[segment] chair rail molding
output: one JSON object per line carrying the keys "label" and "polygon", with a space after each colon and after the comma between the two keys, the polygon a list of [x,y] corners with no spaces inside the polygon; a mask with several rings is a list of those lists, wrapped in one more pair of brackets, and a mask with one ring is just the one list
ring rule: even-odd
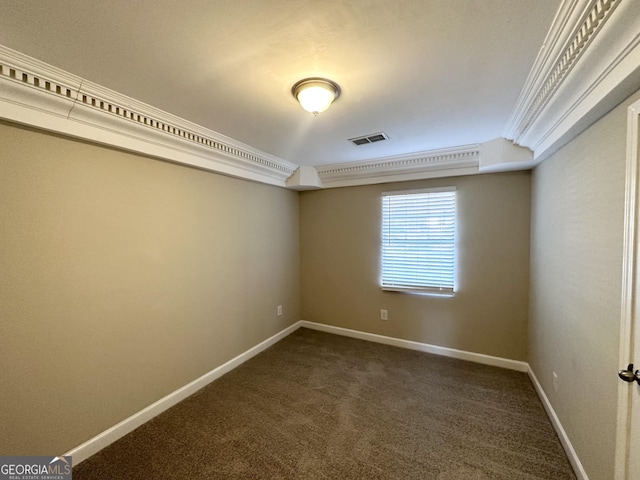
{"label": "chair rail molding", "polygon": [[76,76],[4,46],[0,45],[0,118],[46,130],[182,164],[241,178],[284,187],[298,165],[261,151],[213,131]]}
{"label": "chair rail molding", "polygon": [[526,81],[513,113],[503,132],[504,137],[532,150],[537,163],[543,160],[635,91],[640,84],[640,2],[633,0],[564,0],[559,9]]}

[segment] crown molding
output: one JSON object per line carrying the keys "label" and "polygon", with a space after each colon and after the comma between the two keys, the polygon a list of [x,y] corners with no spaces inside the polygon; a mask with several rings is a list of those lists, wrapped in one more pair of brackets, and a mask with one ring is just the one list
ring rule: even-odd
{"label": "crown molding", "polygon": [[[326,188],[473,174],[506,167],[500,164],[483,166],[478,144],[363,161],[319,166],[316,176],[299,170],[297,165],[93,83],[0,45],[0,118],[181,164],[269,184],[296,189]],[[505,129],[504,137],[534,152],[532,162],[508,162],[508,168],[530,168],[541,161],[636,90],[640,84],[640,0],[563,0]]]}
{"label": "crown molding", "polygon": [[341,163],[315,167],[323,187],[328,188],[383,183],[441,177],[475,174],[479,172],[480,144],[476,144],[450,148],[426,151],[365,161]]}
{"label": "crown molding", "polygon": [[78,77],[52,66],[0,45],[0,118],[170,161],[241,178],[284,187],[287,180],[299,166],[261,151],[213,131]]}
{"label": "crown molding", "polygon": [[640,84],[640,2],[633,0],[563,0],[521,93],[513,113],[505,128],[503,136],[532,150],[537,163],[544,159],[636,90]]}

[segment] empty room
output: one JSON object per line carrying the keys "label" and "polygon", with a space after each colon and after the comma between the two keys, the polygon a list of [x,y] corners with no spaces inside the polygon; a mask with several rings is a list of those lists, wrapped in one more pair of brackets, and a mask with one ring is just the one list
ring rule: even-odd
{"label": "empty room", "polygon": [[0,479],[429,479],[437,480],[524,479],[632,480],[640,478],[640,341],[637,303],[640,115],[640,6],[638,0],[271,0],[237,1],[4,0],[0,10]]}

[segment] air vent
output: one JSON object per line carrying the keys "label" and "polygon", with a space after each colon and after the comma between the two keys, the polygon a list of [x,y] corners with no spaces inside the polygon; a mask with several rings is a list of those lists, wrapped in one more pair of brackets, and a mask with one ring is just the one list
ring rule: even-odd
{"label": "air vent", "polygon": [[373,143],[385,140],[389,138],[385,133],[381,132],[379,133],[371,134],[364,136],[348,139],[355,145],[362,145],[366,144]]}

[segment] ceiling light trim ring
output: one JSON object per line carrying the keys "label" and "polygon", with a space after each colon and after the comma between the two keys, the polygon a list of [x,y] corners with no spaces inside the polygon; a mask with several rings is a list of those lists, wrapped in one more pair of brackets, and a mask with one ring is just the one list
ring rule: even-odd
{"label": "ceiling light trim ring", "polygon": [[[302,108],[316,116],[321,112],[329,108],[330,105],[338,99],[341,94],[341,88],[336,82],[322,77],[309,77],[296,82],[291,89],[292,96],[301,104]],[[318,103],[314,103],[316,99],[312,99],[312,103],[308,103],[302,94],[312,88],[319,88],[331,95],[331,98],[325,98]]]}

